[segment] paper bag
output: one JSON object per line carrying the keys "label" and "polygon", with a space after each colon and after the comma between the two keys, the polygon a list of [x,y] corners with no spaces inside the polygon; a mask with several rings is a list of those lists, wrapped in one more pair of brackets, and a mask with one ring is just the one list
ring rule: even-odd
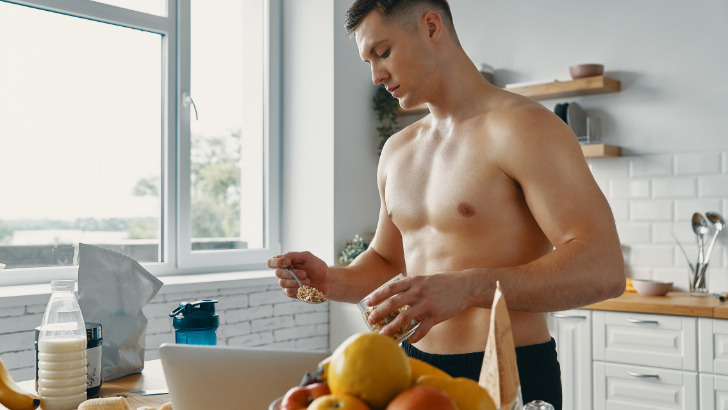
{"label": "paper bag", "polygon": [[523,408],[514,341],[507,306],[501,290],[499,282],[497,282],[492,306],[489,331],[481,373],[479,379],[479,384],[486,389],[497,406],[503,410],[519,409]]}
{"label": "paper bag", "polygon": [[145,340],[147,321],[142,309],[157,293],[162,286],[162,282],[148,272],[138,263],[129,257],[106,249],[80,243],[79,248],[78,294],[79,304],[86,322],[101,323],[103,336],[102,349],[102,378],[106,381],[141,372],[144,368]]}

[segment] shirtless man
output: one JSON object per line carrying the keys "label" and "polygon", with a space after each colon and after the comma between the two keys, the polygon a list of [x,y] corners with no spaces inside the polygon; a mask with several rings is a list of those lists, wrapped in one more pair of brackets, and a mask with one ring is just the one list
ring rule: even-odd
{"label": "shirtless man", "polygon": [[397,273],[406,273],[407,278],[373,295],[368,302],[373,306],[395,294],[371,313],[369,320],[372,324],[403,305],[411,307],[381,331],[388,335],[416,316],[422,320],[420,327],[403,346],[408,354],[427,360],[455,375],[478,379],[489,327],[489,318],[496,281],[500,281],[510,314],[519,365],[524,402],[540,398],[560,407],[561,399],[560,373],[553,343],[548,330],[545,313],[575,308],[621,295],[625,285],[623,258],[610,207],[591,175],[576,138],[566,124],[540,104],[487,83],[459,44],[446,0],[357,0],[347,14],[347,29],[353,34],[362,60],[371,66],[373,84],[383,84],[405,109],[426,103],[431,113],[390,138],[382,151],[377,177],[381,206],[376,233],[368,249],[347,267],[331,267],[308,252],[291,252],[268,260],[287,296],[296,297],[297,283],[281,268],[292,265],[303,282],[320,290],[331,300],[356,302]]}

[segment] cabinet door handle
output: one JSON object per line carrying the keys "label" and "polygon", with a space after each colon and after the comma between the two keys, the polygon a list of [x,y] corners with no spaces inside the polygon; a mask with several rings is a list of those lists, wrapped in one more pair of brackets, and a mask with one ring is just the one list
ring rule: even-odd
{"label": "cabinet door handle", "polygon": [[628,322],[636,324],[643,324],[648,325],[646,324],[653,325],[659,325],[659,321],[655,320],[649,320],[635,319],[629,318],[631,319],[627,319]]}
{"label": "cabinet door handle", "polygon": [[653,378],[658,379],[660,378],[658,374],[648,374],[638,373],[630,371],[627,371],[627,374],[630,376],[638,378]]}
{"label": "cabinet door handle", "polygon": [[587,316],[581,315],[571,315],[556,313],[551,313],[552,317],[558,318],[561,319],[587,319]]}

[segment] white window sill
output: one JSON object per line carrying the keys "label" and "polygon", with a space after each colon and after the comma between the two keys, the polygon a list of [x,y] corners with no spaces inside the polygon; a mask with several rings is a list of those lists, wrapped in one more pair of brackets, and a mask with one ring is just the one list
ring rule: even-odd
{"label": "white window sill", "polygon": [[[191,290],[218,289],[222,287],[247,285],[251,286],[262,285],[267,285],[275,283],[275,277],[271,269],[250,271],[203,274],[194,274],[158,277],[164,284],[158,294]],[[50,284],[32,284],[30,285],[4,286],[0,287],[0,307],[47,303],[50,293]]]}

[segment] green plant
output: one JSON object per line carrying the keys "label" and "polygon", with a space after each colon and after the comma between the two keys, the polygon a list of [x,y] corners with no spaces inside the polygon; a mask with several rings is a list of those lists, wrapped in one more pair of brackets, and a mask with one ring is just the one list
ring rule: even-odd
{"label": "green plant", "polygon": [[378,149],[380,154],[383,147],[389,137],[400,130],[398,122],[398,112],[399,104],[398,100],[394,97],[382,86],[378,86],[373,97],[373,108],[377,116],[378,125],[377,130],[380,139]]}
{"label": "green plant", "polygon": [[365,251],[368,247],[368,243],[363,240],[357,233],[351,241],[347,241],[344,249],[341,253],[339,258],[339,262],[343,265],[347,265],[353,261],[358,255]]}

